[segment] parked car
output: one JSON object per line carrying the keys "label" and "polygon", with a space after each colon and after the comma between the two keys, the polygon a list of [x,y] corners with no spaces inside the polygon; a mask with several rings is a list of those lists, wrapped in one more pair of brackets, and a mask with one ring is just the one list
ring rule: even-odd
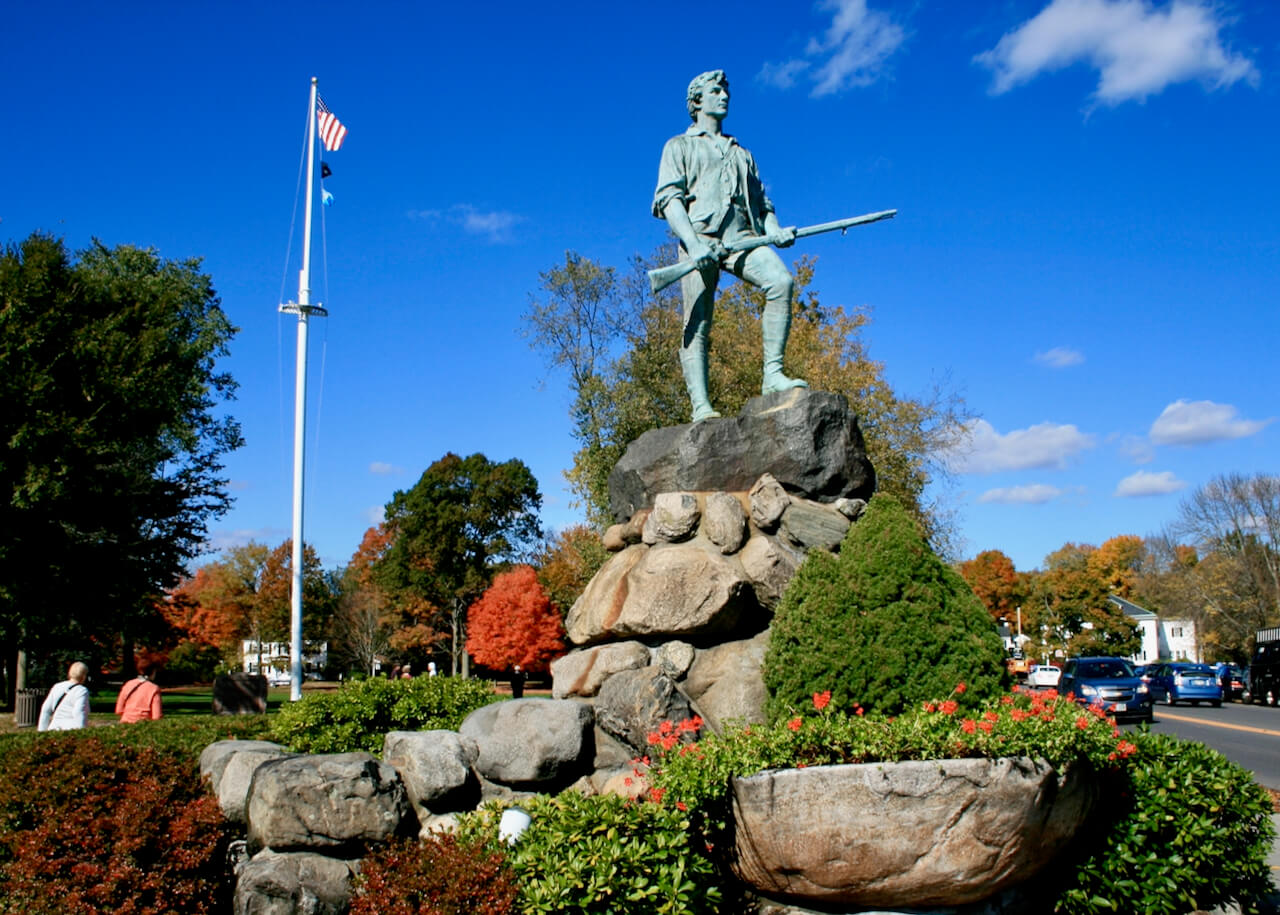
{"label": "parked car", "polygon": [[1058,689],[1084,706],[1097,704],[1117,719],[1137,719],[1149,722],[1153,720],[1151,698],[1148,688],[1136,674],[1130,661],[1115,657],[1087,657],[1068,660],[1062,670]]}
{"label": "parked car", "polygon": [[1241,698],[1246,691],[1245,687],[1247,682],[1245,673],[1235,665],[1224,662],[1214,665],[1214,670],[1222,689],[1222,697],[1226,702]]}
{"label": "parked car", "polygon": [[1170,662],[1159,664],[1153,672],[1149,686],[1153,701],[1163,701],[1172,707],[1182,700],[1196,705],[1205,700],[1215,707],[1221,706],[1223,695],[1222,687],[1212,668],[1207,665],[1187,662]]}
{"label": "parked car", "polygon": [[1151,672],[1156,665],[1150,664],[1144,665],[1137,665],[1134,667],[1135,675],[1139,677],[1143,682],[1149,685]]}
{"label": "parked car", "polygon": [[1027,678],[1027,686],[1038,687],[1057,687],[1060,683],[1061,669],[1054,665],[1034,665],[1030,668]]}

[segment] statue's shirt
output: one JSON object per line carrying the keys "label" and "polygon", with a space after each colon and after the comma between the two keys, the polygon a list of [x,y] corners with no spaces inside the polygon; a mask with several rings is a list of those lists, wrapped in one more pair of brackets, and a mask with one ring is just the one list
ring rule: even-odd
{"label": "statue's shirt", "polygon": [[763,234],[763,218],[775,209],[765,193],[753,156],[730,135],[714,136],[696,125],[666,142],[662,153],[652,211],[655,216],[663,219],[666,206],[674,199],[682,200],[695,230],[702,235],[719,235],[730,220],[731,213],[736,207],[754,234]]}

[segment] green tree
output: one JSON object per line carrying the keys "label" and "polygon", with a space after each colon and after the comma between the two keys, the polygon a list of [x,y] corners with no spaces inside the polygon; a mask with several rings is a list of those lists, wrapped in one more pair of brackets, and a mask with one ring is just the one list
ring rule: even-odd
{"label": "green tree", "polygon": [[[652,296],[644,279],[647,268],[676,259],[674,245],[667,245],[649,259],[635,258],[625,278],[578,255],[568,255],[565,266],[542,275],[545,300],[535,300],[526,318],[533,346],[543,351],[552,366],[567,368],[574,400],[571,410],[580,447],[566,476],[590,519],[599,526],[609,523],[607,478],[628,444],[648,429],[688,422],[690,408],[678,359],[682,311],[676,286]],[[857,414],[882,491],[895,495],[924,526],[931,542],[949,554],[954,532],[948,510],[925,495],[926,484],[947,478],[946,466],[934,458],[962,432],[969,415],[961,399],[940,385],[916,399],[897,395],[885,378],[883,364],[871,359],[861,336],[870,319],[865,310],[823,305],[813,287],[815,260],[804,257],[795,266],[795,301],[786,372],[807,379],[812,387],[844,394]],[[732,415],[759,392],[762,362],[760,321],[764,295],[753,287],[727,282],[717,298],[709,371],[711,399],[722,414]]]}
{"label": "green tree", "polygon": [[1141,637],[1135,624],[1107,598],[1114,582],[1108,559],[1095,559],[1098,549],[1090,544],[1067,544],[1045,557],[1045,570],[1035,577],[1030,602],[1037,609],[1032,619],[1047,627],[1044,636],[1050,648],[1062,643],[1068,656],[1131,656],[1141,648]]}
{"label": "green tree", "polygon": [[455,673],[465,641],[465,608],[484,592],[498,567],[523,560],[542,535],[538,514],[542,501],[533,473],[518,458],[495,464],[480,452],[464,458],[450,452],[430,466],[411,490],[396,492],[384,511],[391,543],[375,564],[375,580],[393,594],[424,600],[439,628],[449,630]]}
{"label": "green tree", "polygon": [[1008,685],[1003,646],[992,618],[962,578],[930,549],[916,521],[894,497],[878,493],[846,536],[838,555],[812,550],[792,580],[775,615],[763,670],[770,716],[775,722],[809,706],[813,693],[831,689],[833,704],[848,711],[855,704],[891,715],[924,701],[948,699],[961,682],[966,685],[957,700],[966,705],[986,702]]}
{"label": "green tree", "polygon": [[126,666],[132,661],[132,644],[160,624],[154,597],[173,585],[206,538],[208,522],[230,506],[222,457],[242,444],[237,422],[219,410],[232,397],[236,384],[215,366],[235,332],[198,260],[166,261],[150,250],[126,246],[109,249],[97,242],[73,258],[60,240],[37,233],[0,254],[0,451],[0,645],[11,673],[16,649],[80,649],[92,641],[122,643]]}

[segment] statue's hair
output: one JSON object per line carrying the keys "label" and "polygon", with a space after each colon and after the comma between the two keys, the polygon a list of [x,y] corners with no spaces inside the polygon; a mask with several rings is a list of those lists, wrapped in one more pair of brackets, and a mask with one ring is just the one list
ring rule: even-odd
{"label": "statue's hair", "polygon": [[728,89],[729,83],[723,70],[716,69],[699,74],[690,82],[687,92],[687,109],[691,120],[696,120],[697,112],[701,105],[703,89],[712,84],[719,84]]}

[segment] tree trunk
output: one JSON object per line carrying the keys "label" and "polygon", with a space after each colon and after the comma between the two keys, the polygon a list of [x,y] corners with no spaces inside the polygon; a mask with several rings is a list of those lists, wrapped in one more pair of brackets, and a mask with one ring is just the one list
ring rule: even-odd
{"label": "tree trunk", "polygon": [[121,633],[121,665],[122,675],[125,682],[135,678],[137,671],[133,639],[128,633]]}

